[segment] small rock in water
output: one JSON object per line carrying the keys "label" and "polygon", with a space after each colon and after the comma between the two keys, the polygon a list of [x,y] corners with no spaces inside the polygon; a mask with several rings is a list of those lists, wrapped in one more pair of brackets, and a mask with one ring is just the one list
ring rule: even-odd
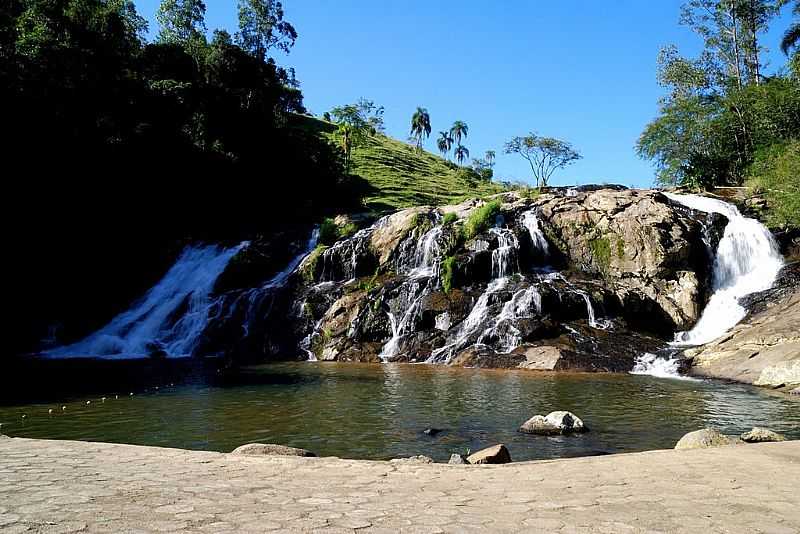
{"label": "small rock in water", "polygon": [[49,415],[52,415],[53,413],[53,409],[49,409],[48,412]]}
{"label": "small rock in water", "polygon": [[317,457],[314,453],[304,449],[274,444],[268,444],[253,443],[239,446],[231,454],[257,456],[287,456],[310,457]]}
{"label": "small rock in water", "polygon": [[86,405],[90,405],[91,403],[90,399],[89,401],[88,399],[86,402]]}
{"label": "small rock in water", "polygon": [[66,411],[66,406],[62,406],[61,409],[63,411],[61,412]]}
{"label": "small rock in water", "polygon": [[484,464],[501,464],[510,463],[512,460],[508,450],[502,443],[494,446],[483,449],[469,456],[466,460],[468,463],[477,465]]}
{"label": "small rock in water", "polygon": [[468,465],[469,463],[463,455],[454,453],[455,454],[452,454],[448,462],[448,464],[457,465]]}
{"label": "small rock in water", "polygon": [[581,419],[571,412],[565,411],[554,411],[546,416],[536,415],[524,423],[519,429],[520,432],[532,434],[547,435],[563,434],[587,432],[588,429]]}
{"label": "small rock in water", "polygon": [[429,436],[435,436],[441,432],[442,432],[442,430],[437,428],[429,427],[431,428],[427,428],[422,432],[425,434]]}
{"label": "small rock in water", "polygon": [[778,442],[787,440],[784,436],[766,428],[756,427],[740,436],[743,441],[749,443],[774,442]]}
{"label": "small rock in water", "polygon": [[674,447],[677,450],[682,450],[707,448],[723,446],[733,444],[733,440],[722,434],[717,429],[707,428],[688,433],[681,438]]}
{"label": "small rock in water", "polygon": [[422,455],[418,455],[405,458],[399,458],[390,460],[390,463],[398,463],[421,464],[429,464],[433,463],[433,459],[429,457]]}
{"label": "small rock in water", "polygon": [[791,390],[789,394],[792,395],[800,395],[800,387],[798,387],[792,390]]}

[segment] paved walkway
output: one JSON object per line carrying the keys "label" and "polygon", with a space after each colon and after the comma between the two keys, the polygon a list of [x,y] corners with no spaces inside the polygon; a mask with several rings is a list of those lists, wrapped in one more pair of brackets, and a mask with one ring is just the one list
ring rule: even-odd
{"label": "paved walkway", "polygon": [[800,442],[738,446],[692,451],[668,451],[490,466],[407,465],[334,459],[264,458],[109,444],[0,438],[0,532],[212,532],[405,532],[587,532],[796,533],[800,532]]}

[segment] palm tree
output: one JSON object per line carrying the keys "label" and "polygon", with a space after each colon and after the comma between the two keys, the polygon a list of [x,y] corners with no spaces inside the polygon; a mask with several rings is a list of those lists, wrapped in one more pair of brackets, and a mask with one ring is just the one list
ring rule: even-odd
{"label": "palm tree", "polygon": [[467,137],[469,128],[465,122],[461,121],[455,121],[453,125],[450,130],[450,135],[454,140],[457,145],[461,145],[462,138],[464,139]]}
{"label": "palm tree", "polygon": [[487,150],[485,154],[485,158],[486,162],[490,168],[493,167],[495,159],[496,159],[496,154],[494,150]]}
{"label": "palm tree", "polygon": [[454,154],[456,159],[461,166],[465,160],[468,159],[470,154],[468,149],[459,143],[455,150]]}
{"label": "palm tree", "polygon": [[429,137],[431,132],[430,116],[426,108],[418,107],[411,120],[411,135],[415,140],[418,151],[422,149],[423,137]]}
{"label": "palm tree", "polygon": [[[789,51],[800,44],[800,22],[795,21],[787,30],[781,42],[781,48],[785,55],[789,55]],[[796,0],[793,10],[793,14],[796,16],[800,16],[800,0]]]}
{"label": "palm tree", "polygon": [[440,136],[437,140],[437,147],[444,157],[448,157],[447,156],[452,147],[453,142],[452,138],[447,131],[440,131]]}

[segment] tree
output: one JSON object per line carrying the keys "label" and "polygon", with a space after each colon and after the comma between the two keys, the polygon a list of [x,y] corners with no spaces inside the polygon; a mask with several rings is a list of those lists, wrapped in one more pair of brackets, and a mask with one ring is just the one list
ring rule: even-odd
{"label": "tree", "polygon": [[334,108],[328,115],[338,126],[337,132],[340,147],[344,153],[346,170],[350,169],[352,150],[363,143],[368,137],[383,132],[383,116],[384,110],[383,106],[378,106],[372,101],[361,97],[357,103]]}
{"label": "tree", "polygon": [[505,154],[518,154],[528,161],[535,179],[537,187],[547,186],[552,175],[557,170],[563,168],[582,158],[580,154],[567,142],[558,139],[547,137],[541,137],[531,132],[528,136],[516,137],[505,144],[504,149]]}
{"label": "tree", "polygon": [[239,45],[258,59],[264,59],[271,48],[277,48],[288,54],[295,43],[297,38],[297,33],[292,24],[283,20],[284,14],[282,2],[274,0],[238,0],[239,31],[236,36]]}
{"label": "tree", "polygon": [[199,47],[205,43],[206,26],[204,21],[206,10],[206,6],[203,0],[162,0],[156,16],[160,29],[157,40],[160,44],[179,45],[192,55],[196,56]]}
{"label": "tree", "polygon": [[493,150],[487,150],[484,158],[489,168],[493,168],[495,163],[496,155],[495,151]]}
{"label": "tree", "polygon": [[426,138],[430,136],[431,130],[430,116],[426,108],[418,107],[412,117],[411,124],[411,135],[416,145],[417,150],[421,150],[424,136]]}
{"label": "tree", "polygon": [[[793,48],[797,47],[800,42],[800,21],[794,21],[786,31],[781,42],[781,48],[784,54],[788,56],[790,52]],[[796,17],[800,17],[800,0],[795,0],[795,4],[793,8],[793,13]]]}
{"label": "tree", "polygon": [[465,139],[467,138],[469,127],[465,122],[461,121],[455,121],[450,130],[450,134],[454,141],[457,145],[461,145],[462,138]]}
{"label": "tree", "polygon": [[464,146],[460,144],[458,144],[455,150],[454,154],[455,158],[459,165],[463,165],[464,161],[469,158],[470,153],[468,149]]}
{"label": "tree", "polygon": [[439,137],[437,140],[437,147],[444,157],[448,157],[448,155],[452,147],[453,143],[453,139],[447,131],[439,131]]}

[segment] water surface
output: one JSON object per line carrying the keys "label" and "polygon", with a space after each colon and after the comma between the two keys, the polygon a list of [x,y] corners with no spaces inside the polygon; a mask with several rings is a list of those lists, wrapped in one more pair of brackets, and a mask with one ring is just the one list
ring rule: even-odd
{"label": "water surface", "polygon": [[[47,401],[17,406],[6,398],[0,410],[3,434],[21,437],[101,441],[204,450],[227,451],[248,442],[277,443],[306,448],[319,454],[362,459],[387,459],[422,453],[442,462],[453,452],[473,451],[497,443],[506,443],[515,461],[671,448],[684,433],[710,425],[735,435],[756,426],[767,426],[792,438],[800,438],[800,403],[792,398],[746,386],[710,381],[683,381],[642,376],[599,374],[548,374],[395,364],[375,365],[323,363],[267,364],[229,373],[190,373],[179,380],[162,374],[130,385],[114,381],[104,390],[102,378],[91,378],[92,387],[79,395],[48,396]],[[519,434],[516,430],[528,417],[560,409],[574,411],[592,430],[580,436],[544,437]],[[443,430],[435,438],[422,433],[428,426]]]}

